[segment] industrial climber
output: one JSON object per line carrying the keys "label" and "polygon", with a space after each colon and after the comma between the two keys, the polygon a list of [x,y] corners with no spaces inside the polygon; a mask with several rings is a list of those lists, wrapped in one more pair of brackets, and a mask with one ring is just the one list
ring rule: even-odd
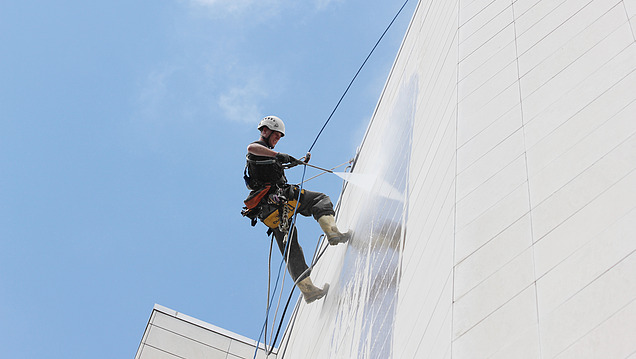
{"label": "industrial climber", "polygon": [[[251,191],[245,202],[243,215],[252,219],[252,225],[256,225],[257,217],[269,228],[268,233],[273,233],[283,257],[287,262],[288,271],[302,293],[307,304],[326,296],[328,289],[328,283],[321,290],[312,283],[302,249],[298,242],[296,228],[290,228],[294,210],[304,216],[313,216],[318,222],[325,234],[330,245],[348,242],[351,236],[349,232],[343,234],[338,229],[335,222],[333,205],[329,197],[323,193],[310,191],[303,189],[299,197],[299,186],[288,184],[283,170],[304,163],[288,154],[277,152],[273,149],[285,133],[285,126],[282,120],[275,116],[267,116],[261,120],[257,128],[260,133],[260,139],[247,146],[247,161],[244,178],[247,186]],[[309,161],[309,153],[303,160]],[[288,238],[292,238],[288,246],[287,242]]]}

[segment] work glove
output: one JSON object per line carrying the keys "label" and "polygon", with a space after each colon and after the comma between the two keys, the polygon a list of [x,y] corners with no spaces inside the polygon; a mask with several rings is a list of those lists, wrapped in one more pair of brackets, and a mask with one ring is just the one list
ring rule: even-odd
{"label": "work glove", "polygon": [[298,162],[299,161],[292,156],[288,154],[283,153],[279,153],[274,157],[282,164],[287,164],[285,163],[296,164],[296,162]]}

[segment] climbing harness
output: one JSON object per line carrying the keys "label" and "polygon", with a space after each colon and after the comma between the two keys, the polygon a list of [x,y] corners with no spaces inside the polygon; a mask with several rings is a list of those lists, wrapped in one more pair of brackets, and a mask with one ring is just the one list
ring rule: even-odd
{"label": "climbing harness", "polygon": [[246,186],[249,190],[256,190],[268,184],[282,184],[287,182],[284,172],[285,167],[284,167],[274,158],[265,158],[253,159],[249,153],[246,157],[246,165],[244,171],[244,179]]}
{"label": "climbing harness", "polygon": [[[299,201],[300,195],[296,199],[293,195],[297,188],[297,186],[291,186],[288,190],[284,188],[279,188],[268,196],[267,203],[262,210],[261,216],[263,224],[272,229],[278,228],[281,232],[286,233],[290,226],[291,222],[291,218],[294,213]],[[290,201],[285,194],[284,191],[289,191],[292,198]],[[304,189],[299,192],[304,195]]]}

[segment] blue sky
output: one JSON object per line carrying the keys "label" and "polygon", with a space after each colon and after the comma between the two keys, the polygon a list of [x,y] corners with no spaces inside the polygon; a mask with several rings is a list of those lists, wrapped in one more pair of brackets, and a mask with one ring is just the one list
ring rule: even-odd
{"label": "blue sky", "polygon": [[[403,1],[376,2],[344,0],[144,0],[136,1],[23,0],[0,2],[0,301],[0,358],[132,358],[137,350],[154,302],[256,340],[265,316],[269,240],[261,223],[254,228],[239,214],[247,192],[242,181],[245,147],[259,136],[255,127],[262,116],[274,114],[286,121],[287,135],[276,148],[300,158],[307,150],[356,71]],[[360,143],[405,32],[416,2],[412,0],[372,57],[312,151],[312,164],[330,168],[351,159]],[[299,232],[309,261],[320,231],[312,218],[299,218]],[[336,202],[342,180],[329,174],[306,183],[306,188],[327,193]],[[299,182],[303,170],[297,168],[287,172],[290,182]],[[278,268],[280,253],[273,252],[274,268]],[[308,168],[307,177],[320,173]]]}

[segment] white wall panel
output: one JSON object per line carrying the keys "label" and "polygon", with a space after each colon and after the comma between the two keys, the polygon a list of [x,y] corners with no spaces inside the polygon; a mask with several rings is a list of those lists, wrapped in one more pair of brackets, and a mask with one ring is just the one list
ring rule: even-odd
{"label": "white wall panel", "polygon": [[565,0],[561,0],[550,2],[546,2],[539,0],[513,0],[514,7],[515,13],[515,18],[516,26],[520,28],[522,19],[525,15],[526,17],[526,12],[531,11],[536,11],[538,10],[534,7],[554,4],[554,7]]}
{"label": "white wall panel", "polygon": [[[512,10],[508,1],[504,0],[494,0],[494,4],[504,3],[504,10],[495,13],[493,18],[485,17],[486,22],[479,23],[475,20],[479,20],[481,16],[474,17],[466,23],[460,29],[460,42],[462,50],[459,55],[473,53],[489,40],[508,27],[513,21]],[[490,11],[484,11],[479,14],[491,15]]]}
{"label": "white wall panel", "polygon": [[[496,145],[493,149],[485,154],[474,162],[463,171],[457,174],[458,189],[457,196],[458,200],[461,201],[504,169],[516,161],[524,155],[523,131],[518,130]],[[462,161],[458,158],[458,162]]]}
{"label": "white wall panel", "polygon": [[614,314],[608,319],[590,331],[586,335],[569,346],[556,357],[560,359],[614,358],[634,358],[636,354],[636,341],[629,339],[636,337],[636,326],[633,325],[636,320],[636,301],[632,301],[627,305]]}
{"label": "white wall panel", "polygon": [[510,354],[509,358],[516,358],[524,355],[521,347],[511,348],[508,344],[515,343],[528,337],[532,337],[536,332],[534,328],[537,322],[536,299],[534,287],[530,286],[506,303],[498,310],[485,318],[467,332],[453,341],[453,358],[487,358],[506,348]]}
{"label": "white wall panel", "polygon": [[[616,4],[613,8],[576,35],[556,51],[544,58],[528,71],[521,74],[522,93],[525,97],[536,91],[549,80],[565,70],[570,72],[579,70],[570,66],[582,57],[591,58],[601,58],[606,57],[604,53],[624,40],[624,35],[629,35],[629,31],[617,31],[620,26],[628,25],[624,20],[624,10],[620,4]],[[523,54],[524,63],[531,63],[530,54]],[[626,44],[619,48],[623,48],[630,42],[628,38]],[[609,35],[606,29],[610,30]],[[527,67],[533,66],[528,64]]]}
{"label": "white wall panel", "polygon": [[545,86],[542,92],[537,91],[524,99],[524,121],[526,125],[527,146],[531,147],[548,134],[560,126],[564,122],[586,107],[605,92],[609,90],[633,71],[633,63],[636,55],[633,41],[627,48],[618,49],[610,58],[589,60],[595,64],[581,69],[577,76],[571,77],[563,77],[553,82],[554,87]]}
{"label": "white wall panel", "polygon": [[635,15],[636,17],[636,1],[632,0],[623,0],[623,4],[625,8],[628,18],[632,19]]}
{"label": "white wall panel", "polygon": [[[625,112],[629,113],[635,100],[630,92],[636,85],[636,72],[631,72],[617,84],[591,102],[586,107],[546,135],[532,147],[528,149],[528,165],[530,173],[539,173],[573,147],[609,122],[616,121],[616,117]],[[617,141],[609,141],[615,145]]]}
{"label": "white wall panel", "polygon": [[457,216],[456,227],[460,230],[465,226],[476,220],[483,214],[525,183],[526,181],[526,162],[524,156],[519,156],[499,171],[487,179],[474,190],[458,201],[456,210]]}
{"label": "white wall panel", "polygon": [[231,337],[224,336],[220,336],[212,331],[202,330],[203,328],[191,324],[191,322],[179,320],[175,320],[174,316],[169,315],[160,311],[155,311],[151,331],[158,328],[163,332],[179,333],[180,336],[196,342],[205,343],[207,345],[222,351],[227,351],[232,341]]}
{"label": "white wall panel", "polygon": [[460,100],[477,90],[487,82],[492,79],[505,69],[506,69],[511,65],[516,65],[516,55],[513,42],[512,42],[498,52],[498,55],[491,58],[480,66],[460,79],[459,86],[459,92],[465,95]]}
{"label": "white wall panel", "polygon": [[[540,323],[542,334],[542,348],[546,357],[555,357],[572,345],[581,340],[585,340],[587,335],[600,325],[609,320],[632,302],[636,296],[636,277],[632,274],[636,273],[636,255],[630,255],[572,297],[564,303],[549,313],[544,313],[540,305]],[[624,336],[620,328],[615,327],[607,329],[618,336]],[[620,341],[622,346],[633,346],[633,338],[629,338],[629,342]],[[589,349],[594,348],[594,343],[590,343]]]}
{"label": "white wall panel", "polygon": [[[518,86],[516,84],[512,84],[487,103],[479,103],[472,107],[467,106],[464,104],[458,108],[458,119],[462,125],[458,127],[457,140],[460,146],[471,140],[475,140],[476,135],[484,131],[495,122],[505,117],[519,118],[514,111],[519,111],[520,101]],[[461,160],[465,163],[467,161]]]}
{"label": "white wall panel", "polygon": [[531,285],[534,280],[533,265],[532,267],[533,257],[532,248],[528,249],[503,266],[492,275],[465,294],[460,297],[455,296],[454,313],[455,316],[454,327],[455,336],[459,337],[491,314],[495,312],[512,298]]}
{"label": "white wall panel", "polygon": [[463,79],[478,68],[494,60],[502,55],[501,53],[505,51],[509,51],[508,47],[514,43],[515,37],[513,22],[507,26],[483,43],[477,48],[470,52],[462,47],[459,48],[459,59],[460,63],[458,71],[459,79]]}
{"label": "white wall panel", "polygon": [[574,295],[580,290],[594,281],[615,265],[624,259],[626,255],[631,255],[636,249],[636,229],[633,225],[636,221],[636,208],[583,245],[580,249],[575,251],[552,270],[548,272],[538,280],[537,284],[539,297],[542,311],[549,313],[553,311]]}
{"label": "white wall panel", "polygon": [[532,240],[530,228],[530,217],[528,213],[481,247],[473,254],[457,264],[455,268],[455,297],[459,298],[493,275],[523,252],[532,247]]}
{"label": "white wall panel", "polygon": [[[619,128],[615,134],[600,128],[590,136],[589,141],[582,141],[580,149],[577,145],[572,150],[562,157],[563,161],[556,161],[553,173],[544,170],[539,177],[544,178],[549,175],[563,177],[570,173],[576,173],[570,176],[571,180],[533,208],[534,232],[537,238],[541,238],[569,218],[575,215],[580,209],[585,207],[635,169],[633,167],[636,162],[636,124],[633,117],[633,110],[627,117],[630,126],[623,133]],[[609,144],[616,145],[608,139],[615,139],[621,141],[617,147],[608,150],[603,148]],[[569,165],[575,163],[579,166]],[[545,185],[550,188],[550,183]],[[636,106],[632,109],[636,111]]]}
{"label": "white wall panel", "polygon": [[[508,359],[512,358],[519,359],[532,359],[541,358],[541,352],[538,333],[538,324],[529,324],[522,331],[514,336],[514,338],[505,341],[502,346],[498,348],[496,352],[489,357],[489,359]],[[528,322],[529,323],[532,321],[532,317]]]}
{"label": "white wall panel", "polygon": [[488,9],[493,2],[493,0],[462,0],[460,2],[459,23],[460,27],[462,26],[472,19]]}
{"label": "white wall panel", "polygon": [[623,0],[623,4],[625,7],[626,12],[629,19],[633,35],[636,40],[636,1],[634,0]]}
{"label": "white wall panel", "polygon": [[[528,29],[519,29],[517,41],[519,54],[530,55],[534,58],[539,59],[552,53],[561,47],[577,34],[582,31],[598,18],[599,16],[618,4],[621,0],[567,0],[560,4],[540,19],[534,18],[530,21],[538,20]],[[521,67],[520,71],[522,74],[526,73],[527,68]],[[547,1],[542,1],[542,3],[552,3]]]}
{"label": "white wall panel", "polygon": [[457,172],[462,172],[468,167],[491,151],[501,143],[517,132],[521,130],[522,123],[520,104],[511,109],[509,112],[496,119],[465,143],[459,146],[457,150],[458,161],[457,166]]}
{"label": "white wall panel", "polygon": [[475,220],[455,233],[455,257],[458,262],[463,260],[468,256],[472,254],[492,239],[499,235],[529,212],[529,207],[527,195],[528,191],[527,184],[525,184],[511,193]]}
{"label": "white wall panel", "polygon": [[190,338],[184,336],[178,335],[159,327],[152,327],[145,345],[155,348],[159,348],[171,354],[181,358],[201,358],[206,357],[212,359],[224,359],[227,355],[227,351],[208,346]]}
{"label": "white wall panel", "polygon": [[575,251],[579,249],[590,240],[606,229],[619,218],[623,217],[634,208],[636,201],[636,191],[632,190],[636,187],[636,174],[632,172],[590,203],[582,208],[571,217],[536,242],[534,247],[536,255],[535,262],[537,277],[542,276],[557,265]]}
{"label": "white wall panel", "polygon": [[[263,344],[259,346],[258,352],[256,352],[256,342],[236,334],[158,305],[155,305],[136,355],[135,359],[172,359],[181,358],[196,359],[200,358],[213,359],[225,359],[229,358],[240,359],[256,358],[261,359],[266,357]],[[275,352],[267,358],[276,358],[276,350]]]}
{"label": "white wall panel", "polygon": [[[513,2],[515,14],[515,25],[517,36],[520,36],[526,33],[551,13],[563,5],[568,0],[543,1],[545,0],[517,0]],[[554,28],[545,28],[541,30],[544,34]]]}

